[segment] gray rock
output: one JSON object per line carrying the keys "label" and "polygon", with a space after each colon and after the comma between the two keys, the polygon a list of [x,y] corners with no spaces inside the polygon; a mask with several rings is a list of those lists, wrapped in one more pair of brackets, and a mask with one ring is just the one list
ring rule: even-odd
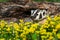
{"label": "gray rock", "polygon": [[25,17],[24,22],[32,22],[34,21],[30,18],[26,18]]}

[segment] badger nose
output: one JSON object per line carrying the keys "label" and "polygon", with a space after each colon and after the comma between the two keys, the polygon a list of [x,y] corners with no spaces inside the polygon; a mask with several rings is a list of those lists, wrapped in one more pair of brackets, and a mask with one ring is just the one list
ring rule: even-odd
{"label": "badger nose", "polygon": [[35,19],[35,17],[33,16],[29,17],[32,19]]}

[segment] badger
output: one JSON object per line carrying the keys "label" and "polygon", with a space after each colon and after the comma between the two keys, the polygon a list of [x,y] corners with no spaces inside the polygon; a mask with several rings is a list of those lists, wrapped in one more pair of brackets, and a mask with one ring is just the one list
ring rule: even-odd
{"label": "badger", "polygon": [[34,18],[34,20],[38,20],[43,19],[47,16],[47,9],[37,9],[35,10],[31,10],[31,18]]}

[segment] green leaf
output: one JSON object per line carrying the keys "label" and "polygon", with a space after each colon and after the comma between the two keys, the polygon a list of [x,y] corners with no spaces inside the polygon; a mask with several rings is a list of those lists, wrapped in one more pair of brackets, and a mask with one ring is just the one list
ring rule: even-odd
{"label": "green leaf", "polygon": [[58,30],[58,33],[60,33],[60,30]]}
{"label": "green leaf", "polygon": [[53,40],[58,40],[57,36],[55,34],[55,36]]}
{"label": "green leaf", "polygon": [[38,34],[34,33],[31,35],[33,40],[37,40],[37,35]]}
{"label": "green leaf", "polygon": [[26,35],[27,39],[28,40],[32,40],[31,34],[30,33]]}

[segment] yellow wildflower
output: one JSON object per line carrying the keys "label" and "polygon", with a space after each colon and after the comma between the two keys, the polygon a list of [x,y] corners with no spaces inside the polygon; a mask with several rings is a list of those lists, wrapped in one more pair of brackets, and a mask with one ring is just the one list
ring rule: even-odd
{"label": "yellow wildflower", "polygon": [[7,31],[10,31],[10,27],[9,28],[8,26]]}
{"label": "yellow wildflower", "polygon": [[56,16],[54,18],[55,22],[56,20],[60,20],[60,17]]}
{"label": "yellow wildflower", "polygon": [[13,24],[13,25],[15,29],[15,30],[19,30],[19,25],[16,23]]}
{"label": "yellow wildflower", "polygon": [[23,32],[24,31],[20,29],[19,32]]}
{"label": "yellow wildflower", "polygon": [[56,27],[56,29],[60,29],[60,25],[59,23]]}
{"label": "yellow wildflower", "polygon": [[20,37],[23,37],[21,38],[26,37],[24,33],[21,33]]}
{"label": "yellow wildflower", "polygon": [[50,20],[50,24],[53,25],[56,23],[52,21],[51,22]]}
{"label": "yellow wildflower", "polygon": [[57,16],[56,17],[55,15],[54,20],[56,20]]}
{"label": "yellow wildflower", "polygon": [[10,22],[10,24],[13,24],[13,22]]}
{"label": "yellow wildflower", "polygon": [[1,38],[0,40],[5,40],[5,38]]}
{"label": "yellow wildflower", "polygon": [[9,25],[5,25],[5,27],[9,27]]}
{"label": "yellow wildflower", "polygon": [[58,34],[57,35],[58,39],[60,39],[60,33]]}
{"label": "yellow wildflower", "polygon": [[29,31],[23,31],[23,32],[25,35],[29,33]]}
{"label": "yellow wildflower", "polygon": [[2,30],[1,27],[0,30]]}
{"label": "yellow wildflower", "polygon": [[31,27],[37,28],[38,27],[38,23],[34,23],[36,24],[32,24]]}
{"label": "yellow wildflower", "polygon": [[22,27],[25,25],[21,23],[20,24],[19,22],[19,26]]}
{"label": "yellow wildflower", "polygon": [[27,26],[24,26],[24,30],[28,30]]}
{"label": "yellow wildflower", "polygon": [[46,38],[46,36],[41,36],[42,39]]}
{"label": "yellow wildflower", "polygon": [[48,28],[48,26],[44,24],[40,27],[47,28]]}
{"label": "yellow wildflower", "polygon": [[52,40],[53,38],[53,36],[50,36],[49,39]]}
{"label": "yellow wildflower", "polygon": [[9,40],[11,40],[10,38]]}
{"label": "yellow wildflower", "polygon": [[8,24],[5,20],[3,23]]}
{"label": "yellow wildflower", "polygon": [[52,36],[52,32],[47,32],[47,36],[48,35]]}
{"label": "yellow wildflower", "polygon": [[43,30],[40,30],[41,35],[42,34],[46,34],[46,30],[45,29],[41,29]]}
{"label": "yellow wildflower", "polygon": [[24,22],[22,19],[18,20],[22,23]]}
{"label": "yellow wildflower", "polygon": [[12,25],[15,23],[11,22],[9,24],[10,26],[14,26]]}
{"label": "yellow wildflower", "polygon": [[38,34],[41,32],[39,31],[34,31]]}
{"label": "yellow wildflower", "polygon": [[57,29],[53,29],[53,33],[55,33],[56,35]]}
{"label": "yellow wildflower", "polygon": [[23,40],[26,40],[26,38],[23,38]]}
{"label": "yellow wildflower", "polygon": [[47,19],[50,21],[51,19],[48,15]]}
{"label": "yellow wildflower", "polygon": [[15,36],[16,34],[15,38],[18,38],[19,36],[16,32]]}
{"label": "yellow wildflower", "polygon": [[2,20],[0,21],[3,23],[6,21]]}
{"label": "yellow wildflower", "polygon": [[24,26],[24,28],[23,32],[26,34],[30,33],[29,32],[29,29],[26,27],[28,26]]}
{"label": "yellow wildflower", "polygon": [[31,22],[26,22],[25,25],[27,25],[31,24]]}
{"label": "yellow wildflower", "polygon": [[5,25],[5,23],[1,23],[3,22],[0,23],[2,29]]}
{"label": "yellow wildflower", "polygon": [[36,28],[30,27],[29,32],[34,33],[35,29]]}

